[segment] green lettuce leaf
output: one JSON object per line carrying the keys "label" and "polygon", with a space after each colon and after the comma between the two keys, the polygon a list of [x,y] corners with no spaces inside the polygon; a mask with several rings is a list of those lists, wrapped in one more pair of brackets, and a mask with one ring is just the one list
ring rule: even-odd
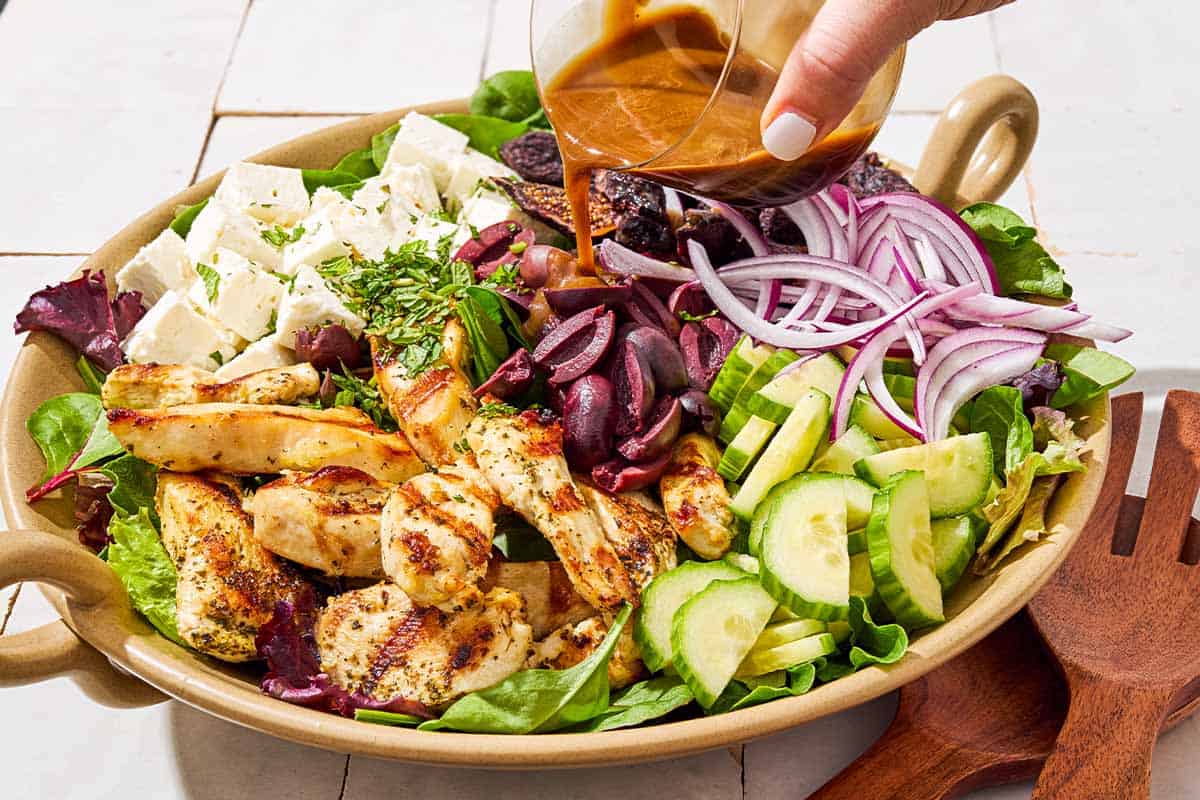
{"label": "green lettuce leaf", "polygon": [[[362,182],[360,176],[354,173],[335,170],[302,169],[301,171],[304,184],[306,189],[311,196],[321,187],[327,187],[337,189],[351,185],[361,188]],[[344,190],[342,195],[347,195]]]}
{"label": "green lettuce leaf", "polygon": [[906,653],[909,642],[907,632],[897,624],[879,625],[873,621],[865,598],[851,595],[848,622],[851,629],[851,636],[844,644],[845,651],[814,662],[817,680],[829,682],[854,673],[865,666],[894,664]]}
{"label": "green lettuce leaf", "polygon": [[377,170],[381,171],[384,167],[389,152],[399,129],[399,122],[373,135],[371,141],[371,152],[372,160]]}
{"label": "green lettuce leaf", "polygon": [[48,480],[72,467],[77,456],[89,441],[103,410],[100,398],[96,395],[88,393],[70,393],[54,397],[42,403],[29,417],[26,424],[27,430],[43,454],[46,464],[43,480]]}
{"label": "green lettuce leaf", "polygon": [[179,636],[176,624],[176,569],[161,543],[158,532],[147,511],[144,507],[135,516],[114,515],[107,530],[113,541],[107,548],[107,561],[124,585],[135,608],[147,618],[151,624],[165,636],[178,644],[186,646]]}
{"label": "green lettuce leaf", "polygon": [[424,719],[412,715],[373,709],[357,708],[354,712],[354,719],[358,721],[398,727],[417,727]]}
{"label": "green lettuce leaf", "polygon": [[1001,476],[1018,465],[1033,451],[1034,441],[1033,429],[1024,411],[1022,394],[1018,389],[1008,386],[994,386],[982,392],[973,403],[970,419],[970,431],[987,433],[992,445],[995,472]]}
{"label": "green lettuce leaf", "polygon": [[126,454],[103,465],[99,471],[114,483],[108,494],[108,501],[118,515],[129,517],[137,516],[142,510],[147,510],[153,523],[157,526],[158,522],[154,507],[157,467],[131,454]]}
{"label": "green lettuce leaf", "polygon": [[598,648],[582,662],[566,670],[525,670],[514,674],[495,685],[462,697],[445,710],[441,718],[421,723],[420,730],[455,730],[467,732],[524,734],[555,731],[578,725],[603,714],[609,707],[608,663],[619,636],[633,610],[627,603],[614,620],[604,640]]}
{"label": "green lettuce leaf", "polygon": [[797,665],[786,670],[783,681],[778,683],[760,679],[732,680],[710,709],[706,712],[709,716],[750,707],[786,697],[800,696],[810,691],[817,679],[817,665],[824,660],[819,658],[816,662]]}
{"label": "green lettuce leaf", "polygon": [[1041,476],[1084,471],[1085,467],[1081,460],[1086,447],[1086,442],[1074,432],[1075,422],[1062,411],[1044,407],[1036,407],[1032,409],[1034,419],[1032,429],[1035,446],[1041,455],[1042,462],[1037,467],[1037,476]]}
{"label": "green lettuce leaf", "polygon": [[1063,270],[1036,240],[1037,229],[1025,224],[1019,215],[1004,207],[990,203],[977,203],[962,210],[959,215],[981,238],[995,265],[1002,292],[1007,295],[1028,294],[1064,299],[1072,297],[1072,287],[1066,283]]}
{"label": "green lettuce leaf", "polygon": [[1045,357],[1059,362],[1063,369],[1064,382],[1051,398],[1051,405],[1055,408],[1063,408],[1091,399],[1116,387],[1128,380],[1135,372],[1134,367],[1118,357],[1091,347],[1067,344],[1051,344],[1045,348]]}
{"label": "green lettuce leaf", "polygon": [[354,175],[360,180],[365,180],[378,175],[380,171],[375,165],[371,148],[347,153],[334,167],[332,171]]}
{"label": "green lettuce leaf", "polygon": [[530,127],[546,129],[550,127],[542,108],[533,72],[526,70],[511,70],[496,73],[483,81],[471,98],[469,108],[471,114],[492,117],[505,121],[524,124]]}
{"label": "green lettuce leaf", "polygon": [[434,116],[437,121],[461,132],[469,137],[469,146],[494,159],[499,159],[499,147],[529,131],[529,126],[523,122],[512,122],[491,116],[464,114],[439,114]]}
{"label": "green lettuce leaf", "polygon": [[613,697],[608,711],[572,729],[581,732],[594,732],[635,726],[658,718],[687,705],[695,699],[692,693],[679,676],[661,676],[646,680],[629,687]]}
{"label": "green lettuce leaf", "polygon": [[985,570],[991,570],[1025,542],[1037,542],[1048,533],[1045,517],[1049,504],[1061,480],[1061,475],[1048,475],[1036,478],[1033,482],[1028,496],[1016,524],[1007,535],[999,549],[988,559],[981,559],[980,563]]}
{"label": "green lettuce leaf", "polygon": [[97,395],[101,394],[103,384],[106,378],[106,374],[88,360],[86,356],[80,356],[76,362],[76,368],[80,376],[84,383],[88,393]]}
{"label": "green lettuce leaf", "polygon": [[174,218],[169,227],[178,235],[182,238],[186,238],[196,218],[209,202],[209,198],[207,198],[192,206],[180,208],[176,213]]}

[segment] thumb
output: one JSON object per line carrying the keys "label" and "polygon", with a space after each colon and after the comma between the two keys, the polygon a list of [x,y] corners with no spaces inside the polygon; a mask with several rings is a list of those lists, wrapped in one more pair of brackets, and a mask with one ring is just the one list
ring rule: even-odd
{"label": "thumb", "polygon": [[761,119],[763,144],[767,151],[780,160],[793,160],[801,156],[812,144],[832,132],[856,104],[872,78],[898,47],[935,20],[938,3],[925,0],[829,0],[820,9],[810,25],[798,39],[785,64]]}

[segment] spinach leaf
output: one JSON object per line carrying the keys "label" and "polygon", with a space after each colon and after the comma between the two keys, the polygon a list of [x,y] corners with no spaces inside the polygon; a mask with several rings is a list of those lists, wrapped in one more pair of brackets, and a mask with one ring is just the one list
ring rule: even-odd
{"label": "spinach leaf", "polygon": [[506,515],[496,520],[496,531],[493,537],[493,546],[503,554],[507,560],[521,562],[558,560],[558,556],[549,541],[542,534],[519,517],[514,515]]}
{"label": "spinach leaf", "polygon": [[1036,240],[1036,229],[1025,224],[1019,215],[1004,207],[989,203],[977,203],[962,210],[961,217],[981,238],[995,265],[1002,292],[1007,295],[1018,294],[1030,294],[1062,299],[1071,298],[1072,288],[1066,282],[1063,270]]}
{"label": "spinach leaf", "polygon": [[351,174],[362,180],[377,176],[380,172],[373,159],[373,153],[371,148],[351,152],[345,155],[333,168],[334,172],[346,173]]}
{"label": "spinach leaf", "polygon": [[356,708],[354,712],[354,720],[391,726],[410,727],[415,727],[422,722],[422,718],[407,714],[362,708]]}
{"label": "spinach leaf", "polygon": [[527,70],[510,70],[496,73],[482,82],[470,100],[469,107],[471,114],[494,117],[506,121],[523,123],[530,127],[550,129],[544,114],[533,73]]}
{"label": "spinach leaf", "polygon": [[1094,348],[1068,344],[1050,344],[1045,351],[1045,357],[1059,362],[1063,370],[1064,382],[1051,398],[1051,405],[1055,408],[1062,408],[1091,399],[1112,389],[1128,380],[1135,372],[1134,367],[1122,359]]}
{"label": "spinach leaf", "polygon": [[663,716],[687,705],[694,700],[694,695],[679,676],[661,676],[646,680],[629,687],[613,697],[608,712],[572,729],[579,732],[595,732],[635,726]]}
{"label": "spinach leaf", "polygon": [[101,394],[103,384],[107,376],[106,373],[95,366],[84,356],[80,356],[76,363],[76,368],[87,389],[88,393],[99,395]]}
{"label": "spinach leaf", "polygon": [[371,145],[371,154],[372,160],[377,170],[382,171],[386,162],[391,146],[399,130],[399,122],[372,136]]}
{"label": "spinach leaf", "polygon": [[732,681],[706,714],[711,715],[739,710],[786,697],[800,696],[810,691],[816,680],[818,663],[814,662],[797,665],[788,669],[785,674],[785,680],[779,684],[751,679],[747,681]]}
{"label": "spinach leaf", "polygon": [[1025,415],[1022,393],[1012,386],[994,386],[982,392],[974,402],[970,418],[970,431],[987,433],[991,441],[996,475],[1002,476],[1022,462],[1033,450],[1033,432],[1031,423]]}
{"label": "spinach leaf", "polygon": [[97,464],[106,459],[123,454],[125,449],[109,429],[106,415],[102,412],[97,419],[91,434],[71,465],[74,470],[79,470]]}
{"label": "spinach leaf", "polygon": [[157,517],[153,507],[157,483],[156,479],[157,467],[131,454],[126,454],[103,465],[99,471],[112,481],[113,487],[108,494],[108,501],[118,515],[129,517],[136,516],[143,509],[147,510],[153,522],[157,525]]}
{"label": "spinach leaf", "polygon": [[27,430],[41,451],[46,462],[46,470],[42,480],[47,481],[76,466],[78,456],[90,440],[103,410],[100,398],[96,395],[88,393],[69,393],[46,400],[31,414],[26,423]]}
{"label": "spinach leaf", "polygon": [[510,354],[510,350],[507,338],[499,322],[478,302],[470,295],[464,295],[455,307],[462,322],[471,346],[472,370],[475,384],[480,385],[488,379]]}
{"label": "spinach leaf", "polygon": [[468,286],[463,291],[479,304],[497,324],[503,326],[507,334],[519,345],[528,350],[533,350],[533,345],[525,334],[522,322],[516,313],[508,299],[491,288],[483,286]]}
{"label": "spinach leaf", "polygon": [[582,662],[566,670],[525,670],[514,674],[494,686],[464,696],[449,707],[440,719],[428,721],[418,727],[422,730],[457,730],[466,732],[522,734],[560,730],[591,720],[609,708],[608,662],[622,630],[630,617],[632,607],[626,604],[615,618],[604,640],[598,648]]}
{"label": "spinach leaf", "polygon": [[143,508],[135,516],[115,515],[107,528],[113,542],[108,546],[107,561],[124,585],[134,606],[165,636],[178,644],[186,646],[179,635],[176,623],[176,591],[177,575],[175,567],[165,550],[147,509]]}
{"label": "spinach leaf", "polygon": [[343,184],[330,187],[332,190],[337,192],[347,199],[352,200],[355,193],[364,186],[364,181],[361,180],[353,183]]}
{"label": "spinach leaf", "polygon": [[448,114],[440,114],[433,117],[438,121],[467,135],[471,147],[495,159],[499,159],[499,149],[501,145],[527,132],[530,128],[523,122],[511,122],[494,117],[480,115]]}
{"label": "spinach leaf", "polygon": [[310,196],[315,193],[318,188],[325,187],[336,188],[354,184],[361,184],[360,177],[355,173],[332,170],[301,169],[303,182]]}
{"label": "spinach leaf", "polygon": [[186,238],[196,218],[208,203],[210,198],[206,198],[195,205],[178,210],[174,218],[169,227],[178,235],[183,238]]}

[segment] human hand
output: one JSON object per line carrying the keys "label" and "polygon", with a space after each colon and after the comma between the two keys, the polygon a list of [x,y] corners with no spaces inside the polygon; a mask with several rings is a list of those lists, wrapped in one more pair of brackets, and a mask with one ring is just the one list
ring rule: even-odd
{"label": "human hand", "polygon": [[853,108],[874,76],[898,47],[935,21],[968,17],[997,8],[1013,0],[828,0],[794,45],[761,119],[763,143],[768,152],[782,160],[796,160],[814,143],[832,132]]}

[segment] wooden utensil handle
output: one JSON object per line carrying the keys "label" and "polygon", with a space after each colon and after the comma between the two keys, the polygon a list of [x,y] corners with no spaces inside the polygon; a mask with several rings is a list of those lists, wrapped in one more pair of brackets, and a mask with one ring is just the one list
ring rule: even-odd
{"label": "wooden utensil handle", "polygon": [[1172,703],[1172,692],[1169,688],[1128,686],[1094,676],[1072,676],[1070,706],[1055,746],[1036,784],[1033,796],[1035,800],[1149,800],[1151,756],[1155,740]]}
{"label": "wooden utensil handle", "polygon": [[1039,761],[1017,761],[994,754],[960,750],[936,735],[898,718],[877,742],[857,760],[811,796],[808,800],[947,800],[960,797],[977,788],[1008,783],[1036,775]]}

